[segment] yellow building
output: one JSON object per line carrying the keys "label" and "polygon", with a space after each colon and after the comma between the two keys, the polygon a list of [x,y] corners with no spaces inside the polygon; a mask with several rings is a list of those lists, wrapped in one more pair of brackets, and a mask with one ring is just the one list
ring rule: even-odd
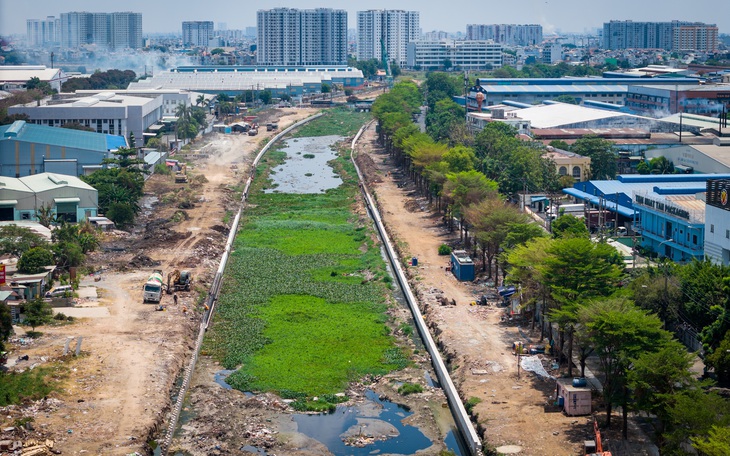
{"label": "yellow building", "polygon": [[551,146],[547,146],[547,150],[542,156],[551,159],[555,164],[557,173],[561,176],[566,175],[570,175],[578,182],[590,179],[590,170],[591,158],[574,153],[555,148]]}

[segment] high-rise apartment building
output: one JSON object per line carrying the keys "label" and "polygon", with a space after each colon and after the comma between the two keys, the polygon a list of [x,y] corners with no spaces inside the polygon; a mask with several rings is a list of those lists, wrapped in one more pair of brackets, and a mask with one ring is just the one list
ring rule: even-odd
{"label": "high-rise apartment building", "polygon": [[712,52],[717,50],[718,29],[716,25],[684,21],[658,22],[611,21],[603,25],[603,47],[607,49],[661,49],[677,51],[698,50]]}
{"label": "high-rise apartment building", "polygon": [[77,48],[83,45],[92,44],[113,50],[127,48],[137,49],[142,47],[142,13],[122,12],[106,13],[70,12],[61,14],[60,25],[61,46],[65,48]]}
{"label": "high-rise apartment building", "polygon": [[522,25],[512,24],[467,24],[466,37],[467,40],[491,40],[498,43],[510,46],[524,46],[539,45],[543,40],[543,30],[541,25],[531,24]]}
{"label": "high-rise apartment building", "polygon": [[257,15],[257,53],[256,60],[258,65],[347,65],[347,11],[325,8],[304,10],[285,8],[277,8],[269,10],[258,10]]}
{"label": "high-rise apartment building", "polygon": [[49,16],[45,19],[27,19],[27,42],[30,47],[41,47],[57,45],[60,41],[60,19],[56,18],[53,16]]}
{"label": "high-rise apartment building", "polygon": [[203,47],[208,46],[209,41],[214,35],[213,21],[186,21],[182,23],[182,32],[183,46],[192,46]]}
{"label": "high-rise apartment building", "polygon": [[382,60],[384,50],[387,55],[388,61],[394,61],[401,66],[406,66],[408,57],[407,53],[408,43],[420,39],[420,13],[416,11],[390,10],[370,10],[357,12],[357,60],[364,60],[374,59]]}

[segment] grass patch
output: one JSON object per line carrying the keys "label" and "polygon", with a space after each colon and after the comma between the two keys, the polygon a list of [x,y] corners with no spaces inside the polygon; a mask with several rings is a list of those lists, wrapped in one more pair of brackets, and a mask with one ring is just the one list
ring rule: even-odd
{"label": "grass patch", "polygon": [[11,373],[0,373],[0,406],[3,407],[13,404],[18,404],[25,400],[38,400],[59,389],[58,386],[64,371],[57,367],[37,367],[34,369],[25,371],[21,373],[9,372]]}
{"label": "grass patch", "polygon": [[474,407],[478,404],[482,402],[482,399],[477,397],[470,397],[464,404],[465,409],[470,415],[472,412]]}
{"label": "grass patch", "polygon": [[411,394],[414,394],[423,392],[423,386],[417,383],[407,383],[402,384],[398,389],[398,393],[404,396]]}
{"label": "grass patch", "polygon": [[348,137],[354,135],[371,117],[370,113],[357,112],[347,108],[335,108],[326,110],[324,115],[319,118],[300,127],[290,136],[295,137],[302,137],[336,135]]}
{"label": "grass patch", "polygon": [[[213,324],[205,339],[204,350],[220,361],[228,369],[239,369],[226,379],[229,384],[242,391],[272,391],[294,400],[293,407],[299,410],[331,411],[342,398],[334,394],[343,391],[349,383],[370,375],[380,375],[409,365],[407,354],[397,347],[388,327],[386,295],[389,283],[379,280],[366,280],[365,277],[384,277],[387,272],[370,227],[360,225],[359,218],[350,211],[357,196],[357,184],[353,165],[342,156],[331,162],[344,184],[323,194],[263,193],[271,168],[282,162],[285,153],[274,149],[257,169],[257,177],[249,193],[250,206],[246,212],[230,258]],[[312,122],[308,137],[314,133],[346,135],[356,132],[367,116],[336,110]]]}

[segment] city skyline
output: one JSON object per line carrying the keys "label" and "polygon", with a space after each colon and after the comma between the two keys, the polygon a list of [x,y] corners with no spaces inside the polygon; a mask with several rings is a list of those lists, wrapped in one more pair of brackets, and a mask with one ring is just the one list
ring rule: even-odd
{"label": "city skyline", "polygon": [[518,24],[538,24],[543,26],[546,35],[559,30],[564,33],[580,33],[601,29],[604,23],[612,20],[661,21],[681,20],[703,22],[717,25],[720,33],[730,33],[730,16],[718,14],[718,2],[707,0],[696,0],[691,10],[679,3],[662,3],[660,8],[653,2],[636,2],[628,0],[618,0],[591,5],[589,9],[579,0],[527,0],[517,8],[505,3],[495,3],[485,7],[483,16],[474,11],[474,3],[467,0],[456,0],[449,3],[448,14],[444,14],[441,2],[404,0],[396,4],[383,0],[375,0],[362,5],[342,0],[293,0],[259,3],[256,8],[233,7],[225,8],[232,3],[208,3],[192,2],[184,8],[171,8],[162,4],[137,0],[129,0],[122,5],[108,0],[71,0],[60,3],[54,0],[37,0],[31,3],[22,3],[0,0],[0,35],[24,34],[26,29],[26,19],[42,19],[49,15],[58,17],[61,13],[75,11],[104,12],[127,11],[143,13],[143,33],[181,33],[182,21],[212,21],[216,24],[225,22],[228,29],[240,29],[256,25],[256,12],[261,9],[284,7],[303,9],[322,8],[345,9],[348,13],[348,28],[356,28],[357,12],[372,9],[400,9],[420,12],[422,32],[441,30],[453,33],[466,31],[466,24],[488,24],[495,23]]}

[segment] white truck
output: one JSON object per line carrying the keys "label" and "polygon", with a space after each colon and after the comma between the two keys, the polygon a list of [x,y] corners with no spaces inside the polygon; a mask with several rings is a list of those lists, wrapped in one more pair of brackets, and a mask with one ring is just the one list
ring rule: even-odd
{"label": "white truck", "polygon": [[164,288],[163,283],[163,274],[162,270],[155,270],[149,277],[143,288],[143,302],[145,303],[149,302],[160,303]]}

